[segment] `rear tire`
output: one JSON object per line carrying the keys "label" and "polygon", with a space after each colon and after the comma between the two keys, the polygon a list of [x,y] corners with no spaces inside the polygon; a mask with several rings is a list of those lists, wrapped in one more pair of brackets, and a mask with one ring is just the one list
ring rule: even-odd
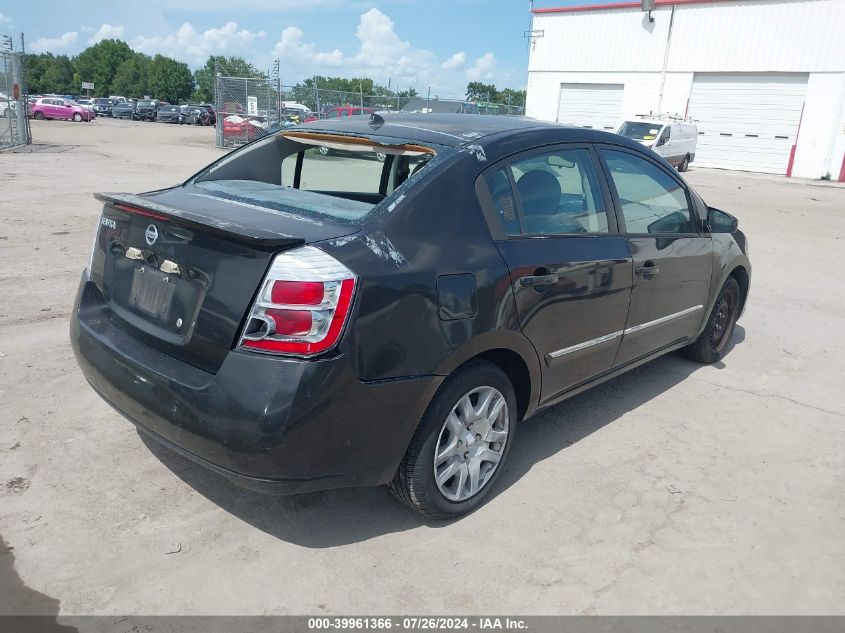
{"label": "rear tire", "polygon": [[690,161],[690,159],[689,155],[686,155],[683,160],[678,166],[678,171],[681,172],[686,172],[688,169]]}
{"label": "rear tire", "polygon": [[733,277],[729,277],[723,286],[717,298],[706,325],[699,337],[695,342],[681,350],[687,358],[703,364],[712,364],[722,359],[726,352],[733,334],[736,322],[738,318],[741,297],[739,285]]}
{"label": "rear tire", "polygon": [[430,403],[390,485],[391,491],[398,499],[416,512],[435,519],[453,519],[473,511],[485,501],[502,471],[514,439],[517,423],[517,408],[514,390],[506,374],[494,364],[480,360],[468,365],[446,379]]}

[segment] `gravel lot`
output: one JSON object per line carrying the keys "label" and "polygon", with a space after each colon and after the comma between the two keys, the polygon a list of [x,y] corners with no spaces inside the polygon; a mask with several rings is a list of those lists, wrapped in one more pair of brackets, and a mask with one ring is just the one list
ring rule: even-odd
{"label": "gravel lot", "polygon": [[385,489],[360,489],[278,498],[247,492],[142,439],[88,387],[75,364],[68,341],[68,320],[79,275],[86,262],[99,206],[92,191],[145,191],[180,181],[217,156],[212,129],[98,119],[95,123],[32,122],[37,145],[28,151],[0,153],[0,587],[0,613],[94,614],[488,613],[845,614],[845,296],[841,274],[845,266],[845,189],[832,184],[693,168],[687,176],[709,203],[736,214],[749,238],[754,271],[749,305],[725,362],[705,368],[672,354],[542,413],[523,426],[493,500],[474,514],[451,524],[427,523],[396,503]]}

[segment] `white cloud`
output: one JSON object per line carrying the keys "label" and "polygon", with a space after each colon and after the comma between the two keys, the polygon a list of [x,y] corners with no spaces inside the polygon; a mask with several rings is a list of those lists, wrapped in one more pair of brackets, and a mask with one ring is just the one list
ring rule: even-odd
{"label": "white cloud", "polygon": [[466,58],[466,54],[462,51],[454,54],[441,64],[441,68],[448,70],[454,70],[460,68],[465,64]]}
{"label": "white cloud", "polygon": [[303,31],[294,25],[283,30],[281,40],[276,43],[273,51],[280,59],[284,76],[291,74],[284,71],[288,69],[300,75],[291,77],[291,81],[322,72],[340,73],[348,76],[357,75],[371,76],[375,81],[387,83],[388,78],[395,84],[415,84],[429,81],[435,62],[435,55],[428,50],[415,48],[407,41],[401,39],[396,32],[394,23],[389,17],[374,7],[361,15],[356,31],[359,47],[355,54],[346,54],[339,50],[320,51],[313,42],[306,41]]}
{"label": "white cloud", "polygon": [[78,32],[72,31],[63,34],[57,38],[40,38],[34,41],[31,45],[31,50],[38,52],[55,52],[64,50],[76,43],[78,39]]}
{"label": "white cloud", "polygon": [[185,22],[173,35],[148,37],[139,36],[132,40],[131,47],[137,51],[152,54],[161,53],[181,60],[185,60],[194,65],[202,65],[210,55],[218,54],[243,56],[248,57],[248,52],[256,40],[266,36],[265,31],[250,31],[246,29],[238,29],[237,23],[230,21],[220,28],[213,28],[199,33],[190,22]]}
{"label": "white cloud", "polygon": [[472,66],[466,70],[466,77],[471,81],[476,81],[484,79],[493,79],[495,75],[496,58],[492,52],[489,52],[478,58]]}
{"label": "white cloud", "polygon": [[10,25],[14,22],[13,21],[10,17],[3,15],[5,14],[0,13],[0,26],[5,26]]}
{"label": "white cloud", "polygon": [[91,38],[88,39],[88,44],[92,45],[106,39],[119,39],[123,37],[125,29],[124,26],[117,26],[104,23]]}
{"label": "white cloud", "polygon": [[338,67],[342,65],[344,58],[343,53],[338,49],[328,52],[319,52],[313,43],[303,41],[304,34],[302,30],[295,26],[289,26],[283,30],[281,40],[277,42],[273,50],[274,54],[278,55],[284,68],[286,64],[315,64],[319,66]]}

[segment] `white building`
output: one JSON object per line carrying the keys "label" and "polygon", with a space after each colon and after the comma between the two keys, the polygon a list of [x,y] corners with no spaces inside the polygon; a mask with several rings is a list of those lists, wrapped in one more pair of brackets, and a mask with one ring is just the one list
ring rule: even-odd
{"label": "white building", "polygon": [[613,131],[621,119],[654,112],[685,114],[698,120],[698,146],[694,165],[793,175],[799,177],[845,179],[845,0],[657,0],[651,23],[638,1],[592,6],[534,9],[526,104],[526,116]]}

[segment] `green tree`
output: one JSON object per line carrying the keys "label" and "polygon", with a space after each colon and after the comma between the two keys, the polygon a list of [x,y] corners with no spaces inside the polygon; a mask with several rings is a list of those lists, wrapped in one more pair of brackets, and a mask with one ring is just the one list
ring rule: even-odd
{"label": "green tree", "polygon": [[499,94],[494,84],[486,84],[476,81],[467,83],[466,98],[472,101],[477,101],[498,102],[498,96]]}
{"label": "green tree", "polygon": [[149,67],[149,91],[153,97],[173,103],[177,103],[181,100],[187,100],[193,91],[194,85],[194,79],[187,64],[161,55],[156,55],[152,60]]}
{"label": "green tree", "polygon": [[114,94],[126,96],[142,97],[149,92],[149,79],[151,60],[147,55],[136,53],[131,57],[125,60],[118,68],[112,81],[111,87]]}
{"label": "green tree", "polygon": [[80,92],[81,85],[74,85],[73,65],[70,58],[65,55],[58,55],[52,59],[50,63],[45,70],[43,77],[43,82],[48,88],[48,92],[59,94],[76,94]]}
{"label": "green tree", "polygon": [[27,54],[24,60],[24,70],[27,90],[31,94],[55,93],[59,94],[76,93],[80,92],[80,86],[74,84],[73,65],[71,59],[64,55],[55,56],[49,52],[40,54]]}
{"label": "green tree", "polygon": [[110,39],[106,39],[82,51],[74,60],[74,82],[77,86],[77,90],[81,89],[80,84],[84,81],[94,83],[95,94],[106,96],[112,93],[112,81],[119,67],[128,59],[136,55],[124,41]]}
{"label": "green tree", "polygon": [[210,56],[204,66],[194,71],[194,80],[197,86],[191,100],[203,102],[210,102],[214,99],[215,68],[219,69],[222,76],[229,77],[237,77],[258,78],[266,76],[247,61],[239,57]]}

